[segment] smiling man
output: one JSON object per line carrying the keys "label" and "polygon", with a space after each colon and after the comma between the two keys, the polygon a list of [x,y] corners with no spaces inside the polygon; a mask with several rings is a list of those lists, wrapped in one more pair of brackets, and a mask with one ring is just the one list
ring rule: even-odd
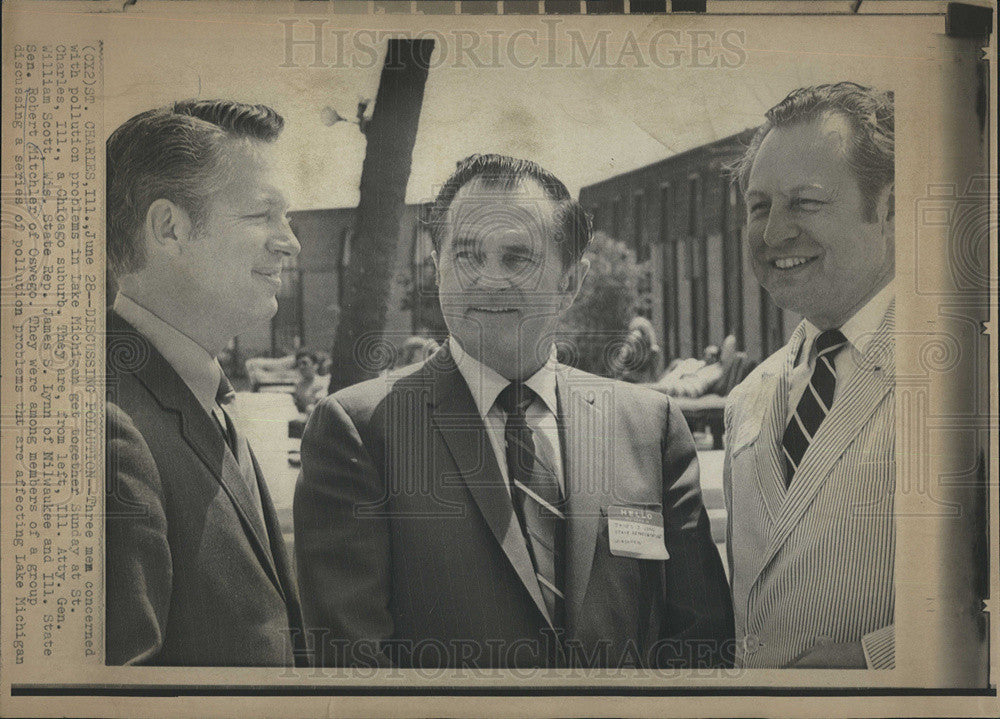
{"label": "smiling man", "polygon": [[252,451],[224,406],[235,395],[216,358],[234,336],[274,316],[283,260],[300,250],[286,220],[287,202],[275,178],[274,142],[283,126],[282,118],[269,107],[225,101],[188,101],[136,115],[116,130],[107,142],[107,247],[109,275],[119,286],[107,322],[106,662],[112,664],[272,666],[304,662],[301,614],[274,508]]}
{"label": "smiling man", "polygon": [[463,161],[439,193],[431,217],[439,297],[451,338],[433,357],[394,378],[380,378],[342,390],[317,405],[302,443],[302,471],[295,495],[296,550],[307,625],[315,635],[318,661],[330,665],[385,665],[434,667],[659,666],[720,666],[732,652],[732,618],[728,589],[701,499],[695,447],[682,415],[658,392],[572,370],[553,360],[553,343],[561,315],[572,305],[588,267],[583,255],[590,238],[590,220],[558,179],[532,162],[496,155],[475,155]]}
{"label": "smiling man", "polygon": [[893,496],[895,483],[894,346],[894,121],[891,95],[846,82],[797,90],[768,112],[738,171],[748,210],[748,247],[757,278],[779,306],[804,317],[786,346],[766,360],[731,393],[726,410],[727,443],[724,487],[729,513],[728,544],[737,632],[737,665],[753,667],[891,668],[894,664],[894,533]]}

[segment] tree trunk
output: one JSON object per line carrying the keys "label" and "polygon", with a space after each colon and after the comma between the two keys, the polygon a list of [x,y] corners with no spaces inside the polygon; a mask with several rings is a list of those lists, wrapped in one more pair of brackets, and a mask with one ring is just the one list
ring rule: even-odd
{"label": "tree trunk", "polygon": [[346,271],[344,299],[331,357],[331,392],[375,376],[390,354],[388,342],[382,338],[397,255],[400,225],[430,58],[434,48],[433,40],[389,39],[372,117],[367,127],[367,147],[360,184],[360,199],[356,217],[349,264]]}

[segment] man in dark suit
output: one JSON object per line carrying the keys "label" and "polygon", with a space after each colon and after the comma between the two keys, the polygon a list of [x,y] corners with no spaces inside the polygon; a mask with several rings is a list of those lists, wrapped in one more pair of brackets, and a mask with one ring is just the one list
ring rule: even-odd
{"label": "man in dark suit", "polygon": [[300,250],[285,217],[287,202],[274,180],[273,144],[284,120],[269,107],[224,101],[189,101],[137,115],[119,127],[107,142],[108,266],[119,287],[107,323],[106,663],[116,664],[273,666],[304,662],[301,612],[272,502],[251,449],[223,406],[235,395],[216,358],[233,336],[274,315],[283,259]]}
{"label": "man in dark suit", "polygon": [[296,546],[307,626],[314,638],[318,661],[329,665],[670,667],[725,664],[733,629],[728,589],[701,498],[694,444],[682,415],[660,393],[570,369],[553,359],[553,340],[560,318],[573,302],[588,266],[582,255],[590,237],[589,219],[558,178],[531,162],[495,155],[475,155],[463,161],[438,195],[431,221],[440,300],[451,337],[430,359],[404,372],[346,388],[317,405],[301,444],[303,468],[294,498]]}

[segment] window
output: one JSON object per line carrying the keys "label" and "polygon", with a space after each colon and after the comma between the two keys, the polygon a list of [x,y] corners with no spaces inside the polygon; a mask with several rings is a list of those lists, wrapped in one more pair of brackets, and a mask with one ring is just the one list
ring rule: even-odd
{"label": "window", "polygon": [[688,235],[693,237],[699,235],[700,231],[700,178],[697,176],[690,176],[688,186]]}
{"label": "window", "polygon": [[678,250],[676,239],[671,236],[672,220],[672,194],[670,185],[666,184],[660,187],[659,205],[660,209],[659,240],[663,247],[662,295],[663,299],[663,336],[665,338],[664,357],[666,363],[679,356],[679,313]]}
{"label": "window", "polygon": [[650,246],[647,240],[645,230],[645,212],[644,193],[638,192],[633,195],[633,239],[637,262],[643,262],[649,259],[651,254]]}
{"label": "window", "polygon": [[297,257],[287,255],[282,258],[281,287],[276,294],[277,310],[271,319],[271,351],[274,356],[285,354],[303,341],[302,273],[298,265]]}
{"label": "window", "polygon": [[701,231],[701,183],[698,175],[689,177],[688,194],[688,230],[690,249],[689,256],[690,260],[689,269],[691,292],[691,318],[692,356],[700,356],[708,342],[708,297],[706,240]]}
{"label": "window", "polygon": [[743,269],[742,246],[740,228],[739,195],[736,185],[727,174],[723,174],[721,181],[721,191],[720,224],[722,236],[723,268],[722,286],[723,290],[723,314],[724,332],[735,336],[739,347],[744,349],[743,306]]}
{"label": "window", "polygon": [[759,293],[761,328],[761,357],[767,357],[776,351],[784,344],[783,313],[780,307],[774,304],[769,295],[764,288],[760,286]]}

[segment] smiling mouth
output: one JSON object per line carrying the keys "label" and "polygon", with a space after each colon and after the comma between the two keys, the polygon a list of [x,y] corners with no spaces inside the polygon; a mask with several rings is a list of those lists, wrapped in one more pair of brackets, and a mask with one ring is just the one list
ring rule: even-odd
{"label": "smiling mouth", "polygon": [[280,285],[281,281],[281,274],[280,270],[271,271],[255,270],[254,269],[253,273],[266,279],[272,282],[276,283]]}
{"label": "smiling mouth", "polygon": [[772,261],[770,264],[780,270],[788,270],[797,268],[814,260],[814,257],[784,257]]}

